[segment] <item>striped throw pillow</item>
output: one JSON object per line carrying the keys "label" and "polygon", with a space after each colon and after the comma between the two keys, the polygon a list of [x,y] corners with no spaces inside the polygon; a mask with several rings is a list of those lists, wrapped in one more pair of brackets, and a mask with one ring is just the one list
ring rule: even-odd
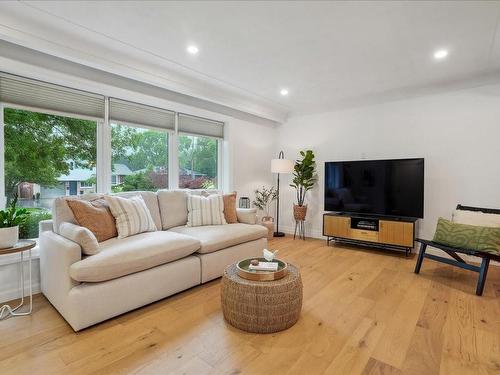
{"label": "striped throw pillow", "polygon": [[108,204],[112,214],[114,216],[116,223],[116,227],[118,234],[118,238],[125,238],[137,234],[157,230],[150,212],[141,196],[134,196],[130,198],[125,198],[114,196],[105,196],[105,199]]}
{"label": "striped throw pillow", "polygon": [[188,215],[187,226],[191,226],[218,225],[227,224],[223,212],[224,208],[223,195],[212,195],[207,197],[192,195],[188,195],[187,201]]}

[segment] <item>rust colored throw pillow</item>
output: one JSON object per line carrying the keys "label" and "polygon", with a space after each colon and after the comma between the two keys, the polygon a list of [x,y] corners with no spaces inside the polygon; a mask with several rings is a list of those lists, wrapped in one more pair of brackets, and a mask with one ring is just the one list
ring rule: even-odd
{"label": "rust colored throw pillow", "polygon": [[107,203],[104,199],[98,199],[91,201],[87,201],[79,199],[68,199],[67,203],[74,215],[76,221],[79,225],[88,229],[94,234],[98,242],[102,242],[106,240],[117,236],[117,231],[115,221]]}
{"label": "rust colored throw pillow", "polygon": [[234,192],[232,193],[223,195],[224,211],[223,211],[225,219],[228,224],[237,223],[238,223],[237,213],[236,208],[236,198],[237,194],[238,193]]}

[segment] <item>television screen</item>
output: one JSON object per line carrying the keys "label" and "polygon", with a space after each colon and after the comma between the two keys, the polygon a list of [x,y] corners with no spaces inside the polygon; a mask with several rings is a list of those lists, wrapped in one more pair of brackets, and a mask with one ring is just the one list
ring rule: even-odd
{"label": "television screen", "polygon": [[392,216],[416,218],[423,218],[424,200],[424,158],[417,159],[375,160],[332,162],[325,162],[325,194],[324,205],[325,211],[365,214],[369,215]]}

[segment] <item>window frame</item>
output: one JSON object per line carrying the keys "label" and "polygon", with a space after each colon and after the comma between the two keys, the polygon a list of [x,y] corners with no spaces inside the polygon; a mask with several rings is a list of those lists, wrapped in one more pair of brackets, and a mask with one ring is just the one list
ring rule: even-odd
{"label": "window frame", "polygon": [[[125,126],[142,129],[151,130],[156,132],[163,133],[167,134],[167,168],[168,179],[167,183],[168,185],[166,189],[176,189],[179,187],[171,187],[171,171],[170,173],[171,156],[172,152],[171,147],[171,139],[174,134],[174,130],[170,129],[137,124],[133,123],[109,121],[109,126],[111,131],[113,125],[120,125]],[[111,157],[110,162],[110,170],[112,176],[112,136],[111,134],[109,147]],[[107,193],[111,193],[111,188],[110,188]],[[112,185],[111,183],[110,187],[115,186],[119,184]]]}
{"label": "window frame", "polygon": [[[178,128],[179,114],[185,112],[173,111],[175,114],[175,129],[170,129],[124,122],[111,122],[109,115],[109,97],[104,96],[104,118],[99,118],[62,112],[7,103],[5,102],[0,102],[0,149],[5,151],[4,126],[4,109],[10,108],[61,116],[70,117],[78,119],[96,121],[96,146],[97,150],[96,161],[96,193],[112,193],[112,134],[111,129],[113,123],[139,128],[148,129],[160,132],[164,132],[168,134],[168,166],[168,189],[179,189],[179,136],[184,135],[203,137],[215,139],[217,142],[217,190],[223,190],[224,182],[224,141],[226,141],[226,131],[223,138],[208,136],[194,133],[180,132]],[[5,190],[5,165],[4,152],[0,152],[0,209],[5,208],[6,201]],[[227,122],[219,121],[225,126]]]}

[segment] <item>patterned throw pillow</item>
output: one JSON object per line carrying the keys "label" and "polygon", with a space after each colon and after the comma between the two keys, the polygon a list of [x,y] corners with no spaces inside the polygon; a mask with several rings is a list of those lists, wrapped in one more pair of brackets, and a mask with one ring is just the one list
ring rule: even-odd
{"label": "patterned throw pillow", "polygon": [[92,232],[96,238],[98,242],[101,242],[117,236],[117,231],[114,218],[105,199],[97,199],[92,201],[88,201],[81,199],[68,199],[66,203],[70,208],[78,225],[86,228]]}
{"label": "patterned throw pillow", "polygon": [[111,212],[115,218],[117,231],[118,231],[118,238],[125,238],[137,234],[157,230],[150,212],[141,196],[134,196],[130,198],[125,198],[114,196],[105,196],[105,200],[109,205]]}
{"label": "patterned throw pillow", "polygon": [[435,234],[433,240],[434,242],[453,247],[480,251],[495,254],[500,254],[500,228],[485,227],[455,223],[443,218],[439,218]]}
{"label": "patterned throw pillow", "polygon": [[223,195],[212,195],[207,197],[192,195],[188,195],[187,201],[188,211],[188,219],[187,226],[191,226],[218,225],[227,224],[223,214],[224,206]]}

